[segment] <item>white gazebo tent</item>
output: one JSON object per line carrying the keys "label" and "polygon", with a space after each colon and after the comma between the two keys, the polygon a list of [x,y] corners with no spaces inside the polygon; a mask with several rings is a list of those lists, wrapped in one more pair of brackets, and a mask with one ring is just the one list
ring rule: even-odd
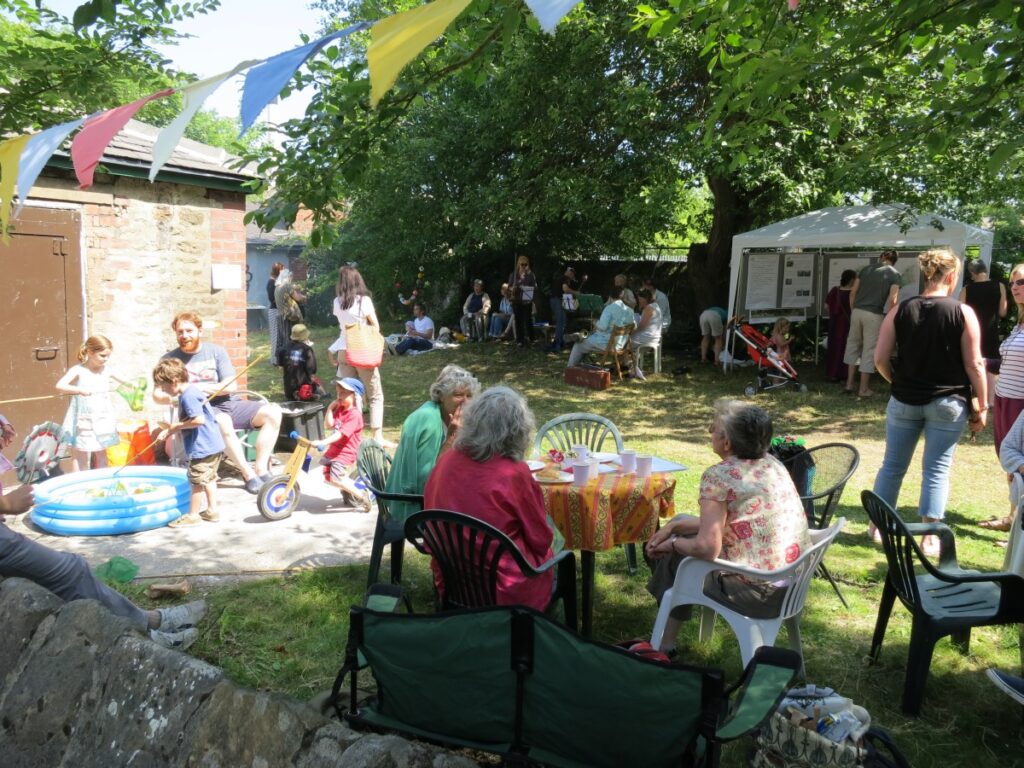
{"label": "white gazebo tent", "polygon": [[743,254],[749,249],[803,250],[828,249],[881,250],[888,248],[906,249],[948,246],[963,260],[967,247],[979,247],[979,256],[986,264],[990,264],[993,239],[992,232],[935,214],[927,213],[917,214],[905,231],[901,225],[906,206],[882,205],[827,207],[735,236],[732,245],[728,317],[733,317],[736,311],[737,291],[744,263]]}

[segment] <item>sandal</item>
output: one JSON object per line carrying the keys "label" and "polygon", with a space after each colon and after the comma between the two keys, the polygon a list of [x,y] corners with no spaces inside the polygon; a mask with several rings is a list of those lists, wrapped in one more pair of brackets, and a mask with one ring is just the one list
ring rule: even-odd
{"label": "sandal", "polygon": [[933,558],[939,557],[941,552],[941,543],[938,537],[934,535],[927,535],[921,538],[920,544],[921,550],[926,557]]}
{"label": "sandal", "polygon": [[882,544],[882,538],[880,533],[873,523],[869,523],[868,530],[868,534],[874,543],[878,544]]}
{"label": "sandal", "polygon": [[1003,532],[1008,532],[1012,526],[1012,521],[1010,517],[1005,517],[1001,518],[993,518],[981,521],[977,524],[981,529]]}

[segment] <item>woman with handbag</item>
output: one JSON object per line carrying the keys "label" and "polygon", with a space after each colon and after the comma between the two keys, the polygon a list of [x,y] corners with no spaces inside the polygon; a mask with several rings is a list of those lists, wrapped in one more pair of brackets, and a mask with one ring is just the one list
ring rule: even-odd
{"label": "woman with handbag", "polygon": [[369,423],[374,439],[386,446],[393,445],[383,438],[383,418],[384,398],[379,370],[383,349],[383,340],[371,296],[359,271],[352,266],[341,266],[336,287],[336,297],[333,304],[333,314],[337,317],[340,328],[339,338],[330,348],[331,353],[337,355],[337,374],[339,378],[352,377],[360,379],[366,389],[369,408]]}

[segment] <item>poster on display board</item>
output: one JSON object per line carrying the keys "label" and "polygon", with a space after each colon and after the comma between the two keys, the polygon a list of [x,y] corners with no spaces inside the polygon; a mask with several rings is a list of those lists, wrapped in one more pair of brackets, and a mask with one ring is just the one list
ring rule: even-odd
{"label": "poster on display board", "polygon": [[814,263],[817,253],[793,253],[784,255],[782,287],[780,302],[780,306],[789,308],[810,307],[813,300],[813,277]]}
{"label": "poster on display board", "polygon": [[777,308],[777,299],[779,288],[779,273],[780,253],[774,253],[748,254],[746,282],[746,292],[744,305],[746,310],[773,309]]}
{"label": "poster on display board", "polygon": [[[832,288],[840,284],[842,272],[848,268],[859,274],[864,267],[878,262],[878,251],[864,253],[840,253],[824,254],[827,265],[824,269],[826,283],[822,287],[822,294],[819,311],[822,316],[828,315],[824,299]],[[900,273],[900,287],[898,302],[920,293],[920,269],[915,252],[901,252],[895,266]]]}

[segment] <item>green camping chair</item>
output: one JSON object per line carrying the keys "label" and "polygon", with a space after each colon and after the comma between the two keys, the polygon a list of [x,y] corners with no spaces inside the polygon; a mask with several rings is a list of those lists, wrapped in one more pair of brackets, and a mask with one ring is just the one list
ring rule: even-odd
{"label": "green camping chair", "polygon": [[[616,647],[585,640],[534,610],[507,606],[425,615],[405,615],[352,607],[345,663],[335,682],[331,700],[341,716],[342,689],[348,677],[350,707],[343,717],[354,725],[400,731],[412,737],[501,754],[511,764],[533,762],[569,768],[639,765],[649,768],[718,765],[721,744],[752,732],[771,715],[794,678],[800,658],[789,650],[760,648],[737,685],[726,691],[722,672],[717,669],[665,664],[642,658]],[[357,697],[358,671],[364,658],[377,685],[376,695],[360,703]]]}

